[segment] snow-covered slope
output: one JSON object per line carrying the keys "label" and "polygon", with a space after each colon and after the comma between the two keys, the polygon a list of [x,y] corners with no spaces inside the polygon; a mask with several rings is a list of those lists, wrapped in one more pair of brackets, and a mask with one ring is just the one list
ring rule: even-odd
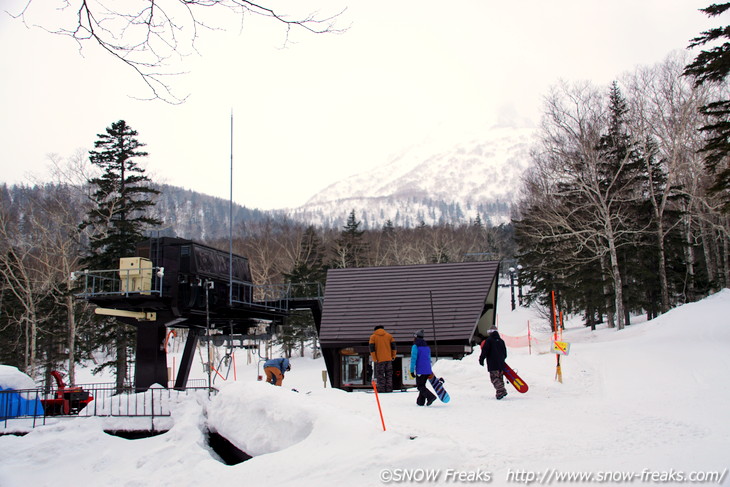
{"label": "snow-covered slope", "polygon": [[477,138],[446,145],[442,142],[424,141],[405,150],[383,165],[342,180],[324,189],[301,207],[287,211],[292,218],[326,226],[335,226],[334,218],[344,219],[353,208],[363,221],[366,228],[380,226],[389,218],[395,225],[414,226],[422,221],[427,224],[448,223],[467,223],[479,214],[481,220],[499,223],[509,218],[509,206],[514,200],[520,185],[520,177],[528,165],[528,152],[533,130],[502,127],[494,127]]}
{"label": "snow-covered slope", "polygon": [[[370,486],[403,482],[404,476],[431,476],[436,480],[425,484],[489,483],[496,485],[557,482],[558,475],[583,474],[620,483],[651,484],[650,476],[667,479],[719,472],[726,481],[730,446],[730,423],[727,419],[730,376],[730,290],[726,289],[700,302],[683,306],[649,322],[635,324],[622,331],[603,329],[592,332],[579,324],[568,324],[563,339],[571,343],[570,355],[562,358],[563,383],[555,382],[555,355],[530,353],[527,348],[510,349],[508,361],[530,385],[528,394],[519,394],[508,385],[509,396],[498,402],[485,370],[478,365],[476,353],[460,361],[438,360],[434,371],[445,378],[452,402],[416,407],[414,392],[379,395],[387,430],[383,432],[374,395],[322,388],[323,361],[296,357],[281,389],[256,381],[257,368],[245,364],[245,356],[238,357],[238,381],[225,384],[215,398],[190,397],[174,407],[174,427],[167,433],[150,439],[126,440],[105,435],[101,419],[79,419],[38,428],[24,437],[0,436],[0,485],[7,487],[58,485],[59,479],[73,479],[73,485],[117,486],[246,485],[309,486],[335,485]],[[498,318],[502,335],[515,336],[540,326],[538,315],[526,309],[509,310],[508,288],[500,288]],[[211,428],[255,455],[250,461],[227,467],[214,458],[204,442],[204,429]],[[572,485],[588,485],[573,479]]]}

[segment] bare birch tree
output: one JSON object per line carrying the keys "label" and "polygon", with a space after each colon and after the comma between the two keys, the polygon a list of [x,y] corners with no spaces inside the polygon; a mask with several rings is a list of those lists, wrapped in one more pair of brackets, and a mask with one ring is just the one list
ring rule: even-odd
{"label": "bare birch tree", "polygon": [[570,85],[563,83],[548,94],[541,131],[539,149],[532,156],[539,169],[531,174],[545,180],[530,183],[546,189],[537,218],[540,224],[534,227],[536,239],[562,243],[575,263],[593,261],[607,257],[618,330],[623,328],[625,320],[622,275],[619,259],[619,248],[632,242],[639,230],[633,225],[630,207],[637,197],[634,189],[633,158],[631,151],[617,152],[610,162],[608,153],[600,147],[612,122],[605,97],[598,89],[587,83]]}
{"label": "bare birch tree", "polygon": [[[70,384],[76,384],[75,367],[77,359],[77,309],[88,310],[88,302],[77,302],[73,295],[75,285],[72,273],[79,270],[82,251],[83,232],[79,228],[79,223],[89,208],[83,206],[87,201],[80,197],[89,175],[89,165],[84,151],[79,150],[65,161],[51,154],[52,173],[58,182],[57,190],[49,194],[43,205],[45,228],[43,237],[48,273],[51,278],[52,292],[55,302],[66,309],[66,345],[68,353],[68,380]],[[83,201],[78,205],[69,203],[73,201]]]}
{"label": "bare birch tree", "polygon": [[[647,174],[651,181],[645,186],[653,209],[659,258],[659,273],[661,292],[661,309],[664,313],[671,307],[668,282],[665,244],[667,237],[682,220],[668,221],[667,212],[677,208],[678,203],[672,201],[679,196],[694,197],[702,158],[697,154],[703,143],[699,129],[704,122],[698,110],[707,99],[707,89],[696,87],[681,75],[688,58],[676,52],[657,66],[640,68],[624,78],[628,88],[631,111],[629,119],[636,142],[645,145],[651,141],[656,141],[657,160],[661,165],[662,173],[665,179],[664,184],[658,185],[652,180],[654,173],[647,166]],[[690,231],[690,225],[684,225],[685,233]],[[686,209],[691,209],[692,203]]]}
{"label": "bare birch tree", "polygon": [[38,351],[37,347],[39,330],[45,319],[41,311],[43,301],[47,299],[51,291],[51,284],[44,270],[43,258],[38,248],[41,237],[33,214],[34,208],[22,208],[18,219],[12,217],[8,211],[7,202],[0,205],[0,265],[0,276],[5,284],[5,291],[13,295],[18,308],[13,318],[20,328],[23,339],[21,355],[23,368],[28,375],[35,378],[38,362]]}

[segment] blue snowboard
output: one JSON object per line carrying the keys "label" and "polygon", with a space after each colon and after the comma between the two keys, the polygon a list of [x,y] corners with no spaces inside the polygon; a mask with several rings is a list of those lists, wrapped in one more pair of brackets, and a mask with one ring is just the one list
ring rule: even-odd
{"label": "blue snowboard", "polygon": [[431,375],[429,378],[430,383],[438,397],[442,402],[447,403],[450,401],[450,396],[443,387],[444,379],[435,377],[435,375]]}

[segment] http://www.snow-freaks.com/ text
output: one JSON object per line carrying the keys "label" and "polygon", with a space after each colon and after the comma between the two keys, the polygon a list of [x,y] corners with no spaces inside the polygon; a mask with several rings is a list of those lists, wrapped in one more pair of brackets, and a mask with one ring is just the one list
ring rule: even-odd
{"label": "http://www.snow-freaks.com/ text", "polygon": [[[545,485],[571,483],[588,483],[607,484],[636,483],[659,484],[668,483],[696,485],[701,484],[721,485],[727,479],[728,468],[721,471],[695,471],[687,472],[679,470],[652,470],[646,468],[639,472],[623,471],[603,471],[597,472],[565,471],[549,468],[543,471],[534,471],[509,468],[503,480],[507,483],[530,485]],[[434,483],[453,484],[492,483],[498,480],[493,471],[479,469],[467,470],[448,469],[392,468],[380,470],[379,477],[381,482],[387,484],[399,484],[404,483],[423,484]]]}

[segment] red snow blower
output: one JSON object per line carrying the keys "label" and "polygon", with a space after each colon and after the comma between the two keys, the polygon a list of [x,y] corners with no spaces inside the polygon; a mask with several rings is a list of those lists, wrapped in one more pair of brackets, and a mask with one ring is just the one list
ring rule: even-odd
{"label": "red snow blower", "polygon": [[46,415],[50,416],[59,415],[76,415],[90,403],[93,399],[89,392],[85,391],[80,387],[66,387],[59,371],[52,371],[51,374],[56,381],[57,387],[53,398],[41,400]]}

